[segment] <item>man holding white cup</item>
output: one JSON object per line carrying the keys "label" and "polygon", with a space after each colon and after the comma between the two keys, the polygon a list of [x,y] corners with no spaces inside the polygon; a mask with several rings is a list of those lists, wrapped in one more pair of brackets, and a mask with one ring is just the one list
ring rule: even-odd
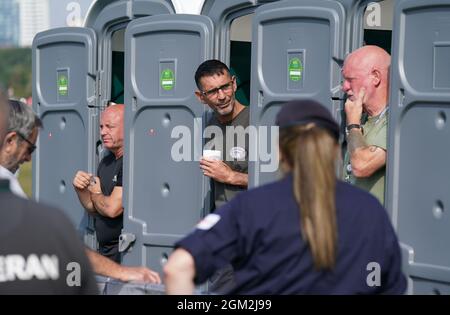
{"label": "man holding white cup", "polygon": [[249,124],[249,109],[236,100],[235,95],[237,87],[235,77],[231,76],[228,66],[217,60],[207,60],[200,65],[196,71],[195,78],[198,89],[195,93],[200,102],[206,105],[214,111],[214,115],[207,124],[206,131],[206,143],[203,157],[199,163],[204,175],[212,178],[212,186],[214,193],[215,209],[229,201],[239,192],[247,189],[248,181],[248,148],[249,142],[248,135],[245,131]]}
{"label": "man holding white cup", "polygon": [[220,161],[222,160],[222,152],[218,150],[212,150],[204,149],[203,152],[203,159],[211,160],[215,160]]}
{"label": "man holding white cup", "polygon": [[[235,93],[237,88],[235,76],[231,76],[228,66],[217,60],[207,60],[200,65],[195,74],[195,79],[198,89],[195,93],[200,102],[212,109],[214,113],[213,117],[208,121],[205,131],[205,145],[202,158],[199,163],[204,175],[212,179],[212,187],[214,199],[214,208],[218,208],[228,202],[241,191],[247,190],[248,182],[248,163],[249,141],[248,133],[245,132],[249,124],[249,109],[236,100]],[[233,268],[228,264],[209,279],[210,291],[222,294],[229,292],[235,285]]]}

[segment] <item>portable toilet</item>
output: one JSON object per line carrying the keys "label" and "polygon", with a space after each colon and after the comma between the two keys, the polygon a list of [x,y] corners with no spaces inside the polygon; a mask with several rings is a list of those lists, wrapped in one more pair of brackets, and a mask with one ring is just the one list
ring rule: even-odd
{"label": "portable toilet", "polygon": [[447,241],[450,237],[450,216],[448,211],[450,202],[450,169],[447,164],[450,159],[450,149],[447,144],[450,137],[450,129],[447,122],[450,112],[450,0],[408,1],[396,1],[394,13],[392,52],[390,101],[389,112],[386,206],[390,213],[401,244],[403,260],[403,270],[408,276],[408,293],[417,294],[450,294],[450,254]]}
{"label": "portable toilet", "polygon": [[[206,59],[215,58],[226,62],[240,79],[238,96],[242,102],[250,105],[250,124],[261,130],[272,125],[276,114],[283,102],[298,97],[313,97],[324,103],[337,119],[341,119],[343,101],[340,89],[340,64],[351,46],[352,33],[350,27],[355,19],[360,23],[361,45],[364,33],[363,18],[368,1],[298,1],[251,1],[237,0],[223,1],[205,0],[200,15],[158,15],[135,20],[127,26],[125,34],[125,65],[126,141],[124,164],[124,227],[120,246],[125,264],[146,265],[160,272],[176,241],[191,231],[197,222],[210,211],[209,180],[203,176],[198,167],[202,146],[202,132],[208,113],[195,97],[194,73],[198,65]],[[277,171],[265,172],[264,165],[273,162],[257,160],[250,162],[249,175],[251,188],[277,178]],[[250,143],[259,154],[259,147],[264,147],[266,153],[276,149],[274,142],[259,144],[258,139],[275,138],[258,134],[256,141]],[[188,150],[174,158],[184,140]]]}
{"label": "portable toilet", "polygon": [[36,200],[54,205],[64,210],[89,245],[95,247],[95,240],[92,221],[81,206],[71,182],[77,170],[83,170],[95,174],[98,162],[102,152],[99,137],[99,125],[98,116],[101,110],[112,98],[119,102],[123,81],[124,50],[123,45],[124,29],[132,20],[149,15],[175,13],[170,1],[157,0],[141,1],[114,1],[99,0],[93,4],[88,14],[85,27],[72,27],[52,29],[37,34],[33,42],[33,107],[43,121],[44,127],[38,138],[39,146],[33,158],[33,195]]}

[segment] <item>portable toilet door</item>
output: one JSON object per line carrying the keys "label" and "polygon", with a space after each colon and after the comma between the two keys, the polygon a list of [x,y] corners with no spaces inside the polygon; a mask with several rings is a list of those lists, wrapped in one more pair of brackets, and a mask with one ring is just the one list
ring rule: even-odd
{"label": "portable toilet door", "polygon": [[93,149],[96,141],[95,118],[96,112],[94,108],[96,104],[96,60],[97,44],[95,32],[91,29],[85,28],[72,27],[49,30],[38,34],[34,39],[32,48],[33,80],[33,107],[36,113],[40,116],[44,126],[39,134],[37,151],[33,157],[33,186],[34,198],[38,201],[53,205],[62,209],[70,218],[80,234],[84,235],[88,220],[87,216],[79,201],[72,185],[73,177],[78,170],[93,172],[94,166],[94,156]]}
{"label": "portable toilet door", "polygon": [[[339,42],[337,49],[338,53],[330,52],[329,55],[335,58],[343,58],[345,52],[348,48],[346,37],[346,15],[345,10],[351,11],[356,0],[338,1],[345,2],[346,7],[335,1],[312,2],[294,1],[252,1],[236,0],[230,1],[206,0],[201,13],[211,18],[215,26],[215,45],[214,49],[215,57],[223,61],[229,65],[232,73],[237,75],[238,90],[235,97],[245,105],[250,105],[250,122],[251,126],[248,131],[250,140],[249,187],[253,187],[276,179],[278,175],[277,168],[276,145],[268,140],[270,143],[258,145],[258,139],[274,139],[278,135],[271,136],[271,127],[274,123],[274,118],[279,108],[263,117],[259,116],[268,109],[277,107],[270,103],[264,108],[259,107],[258,98],[264,97],[264,92],[256,91],[258,83],[253,82],[260,79],[255,75],[260,70],[255,63],[255,57],[269,49],[268,40],[264,40],[266,44],[258,46],[254,41],[262,39],[255,36],[259,25],[255,24],[256,12],[266,10],[280,10],[287,5],[293,8],[298,8],[298,20],[307,21],[307,16],[300,11],[311,6],[318,11],[328,10],[329,7],[338,7],[336,26],[332,20],[330,27],[334,29],[339,39],[332,40],[334,46]],[[339,60],[335,62],[329,57],[328,63],[334,63],[331,70],[325,71],[334,73],[332,77],[328,76],[327,81],[332,81],[333,98],[337,98],[329,108],[333,111],[333,115],[340,117],[339,110],[342,98],[338,86],[340,71],[338,64]],[[285,91],[288,96],[276,100],[280,102],[296,97],[302,97],[300,91]],[[278,81],[285,80],[284,75],[278,72],[274,73],[273,79]],[[292,67],[301,67],[300,63],[296,62],[297,58],[292,58]],[[273,56],[278,58],[274,62],[279,62],[279,57],[285,60],[287,56]],[[329,104],[332,97],[330,96],[326,99]],[[292,73],[296,72],[298,68],[292,68]],[[267,67],[274,60],[265,63]],[[280,33],[274,36],[284,36]],[[278,23],[272,20],[271,24]],[[306,34],[305,39],[310,39]],[[315,68],[309,68],[312,72]],[[292,24],[294,29],[297,25]],[[294,30],[294,34],[299,32]],[[276,43],[277,38],[273,38]],[[261,119],[265,119],[264,123]]]}
{"label": "portable toilet door", "polygon": [[118,103],[124,103],[124,39],[125,29],[130,21],[143,17],[161,14],[171,14],[175,12],[170,0],[120,0],[116,1],[104,0],[97,0],[87,15],[85,26],[91,28],[96,32],[98,39],[98,71],[99,93],[99,107],[104,108],[109,102]]}
{"label": "portable toilet door", "polygon": [[278,1],[279,0],[259,0],[255,1],[245,0],[231,0],[227,1],[211,0],[205,0],[200,14],[210,17],[213,22],[215,31],[214,42],[214,57],[222,61],[228,65],[232,74],[236,76],[237,84],[236,98],[242,104],[246,106],[250,104],[250,82],[252,27],[252,19],[254,15],[254,11],[260,6],[266,3]]}
{"label": "portable toilet door", "polygon": [[[126,36],[126,101],[135,104],[126,110],[126,151],[131,153],[124,158],[124,173],[128,174],[124,180],[125,212],[123,232],[120,243],[120,250],[124,252],[123,261],[127,264],[143,264],[160,271],[176,241],[191,231],[199,220],[211,210],[211,193],[208,178],[203,176],[198,166],[198,159],[201,154],[203,129],[209,112],[194,96],[195,87],[194,76],[196,68],[204,61],[212,58],[221,59],[231,65],[231,71],[238,71],[238,99],[245,105],[249,105],[251,32],[246,19],[259,5],[270,1],[231,0],[227,1],[205,1],[201,16],[187,16],[181,15],[141,19],[128,26]],[[190,132],[192,141],[186,144],[190,151],[186,158],[172,156],[173,150],[178,150],[181,138]],[[239,34],[229,40],[230,31],[235,33],[243,30],[241,25],[246,25],[245,35]],[[149,47],[152,41],[158,42],[157,47]]]}
{"label": "portable toilet door", "polygon": [[[159,272],[173,248],[174,243],[193,229],[196,224],[211,210],[211,193],[208,179],[201,174],[198,164],[203,142],[202,135],[208,113],[203,104],[199,103],[194,94],[196,89],[194,75],[197,68],[203,61],[214,58],[223,59],[217,51],[229,51],[230,44],[220,45],[224,32],[223,23],[229,28],[234,18],[251,13],[257,6],[254,1],[233,0],[229,1],[206,1],[201,16],[191,15],[160,16],[136,20],[127,29],[125,37],[126,52],[125,91],[125,102],[133,105],[126,109],[126,151],[130,154],[124,157],[124,227],[119,246],[123,254],[123,262],[127,264],[139,264],[146,265]],[[247,90],[249,91],[250,61],[250,34],[247,40],[233,49],[245,57],[239,59],[246,71]],[[239,100],[248,106],[249,98],[249,93],[243,98]],[[205,16],[206,7],[212,16]],[[188,141],[181,147],[183,139]]]}
{"label": "portable toilet door", "polygon": [[198,162],[201,155],[201,147],[202,119],[205,113],[204,105],[199,103],[194,94],[196,88],[194,78],[197,66],[204,61],[213,57],[213,25],[209,17],[197,15],[174,14],[148,17],[137,19],[128,25],[125,34],[125,101],[128,105],[125,111],[124,202],[124,226],[119,245],[119,250],[124,253],[123,262],[129,265],[145,265],[159,272],[173,249],[174,243],[193,229],[205,214],[205,208],[208,203],[207,182],[199,168]]}
{"label": "portable toilet door", "polygon": [[[168,158],[178,135],[173,139],[170,133],[182,118],[174,119],[169,109],[179,107],[191,112],[191,120],[201,116],[197,110],[202,107],[194,97],[195,86],[193,77],[196,68],[203,60],[215,57],[230,65],[232,71],[246,74],[247,103],[251,103],[251,125],[258,127],[271,127],[281,102],[297,97],[314,97],[322,101],[340,121],[342,110],[342,94],[340,90],[340,63],[349,49],[350,16],[356,6],[361,5],[361,1],[281,1],[274,4],[269,1],[252,1],[234,0],[230,1],[205,1],[202,14],[210,19],[214,26],[209,35],[214,45],[210,54],[198,53],[201,57],[192,62],[190,75],[177,69],[184,50],[191,55],[192,45],[182,46],[183,40],[172,39],[171,31],[178,32],[174,25],[164,39],[163,32],[151,22],[163,17],[148,18],[149,32],[137,25],[145,20],[135,21],[139,36],[133,34],[130,27],[125,38],[127,59],[126,82],[125,102],[134,104],[126,110],[126,138],[129,157],[125,157],[125,173],[129,173],[124,180],[125,198],[125,218],[121,245],[125,263],[141,263],[160,271],[174,242],[190,230],[199,218],[207,212],[208,187],[200,175],[197,161],[191,166],[186,163],[185,169]],[[188,173],[194,180],[187,189],[192,191],[193,200],[181,205],[187,212],[178,218],[176,209],[185,198],[176,202],[171,200],[172,196],[185,196],[171,177],[175,169],[181,175],[177,177],[181,184]],[[265,172],[270,165],[262,165],[251,162],[249,172],[251,187],[276,179],[276,172]],[[151,37],[161,42],[158,54],[152,47],[136,50],[138,43],[143,47],[145,42],[150,42]],[[186,91],[189,98],[178,100],[178,84],[191,84]],[[163,70],[168,70],[167,82],[174,82],[165,88],[161,87]],[[144,53],[151,50],[151,60],[146,61]],[[192,133],[196,130],[191,122],[186,128]],[[266,145],[269,153],[274,149],[271,142]],[[169,54],[176,57],[164,57],[166,52],[179,51]],[[147,84],[147,89],[140,88],[142,84]],[[170,21],[179,17],[166,17]],[[243,98],[239,100],[245,104],[245,92]],[[147,157],[151,159],[154,163],[146,162]],[[196,149],[192,143],[192,153]],[[271,33],[270,39],[264,37]],[[250,94],[250,83],[253,87]]]}
{"label": "portable toilet door", "polygon": [[73,178],[79,169],[95,174],[102,152],[99,137],[99,114],[115,92],[120,93],[120,89],[123,84],[123,32],[121,39],[120,32],[131,20],[148,15],[174,12],[169,1],[147,0],[149,1],[97,1],[92,7],[87,18],[86,27],[73,27],[53,29],[36,34],[33,44],[33,108],[42,119],[44,126],[38,138],[39,147],[33,158],[33,194],[35,199],[61,208],[70,218],[89,246],[96,248],[92,217],[87,215],[80,203],[72,185]]}
{"label": "portable toilet door", "polygon": [[447,144],[450,137],[450,129],[448,121],[450,113],[450,0],[417,0],[415,1],[398,1],[395,6],[393,32],[388,139],[390,144],[388,150],[388,188],[386,198],[386,205],[389,210],[401,244],[403,259],[403,269],[409,278],[409,293],[420,294],[450,294],[450,252],[448,246],[450,235],[450,216],[448,211],[450,203],[450,148]]}
{"label": "portable toilet door", "polygon": [[254,13],[252,30],[251,89],[250,122],[252,127],[258,128],[257,141],[251,142],[249,176],[250,186],[257,186],[277,179],[280,175],[278,171],[278,130],[273,127],[276,115],[283,103],[292,99],[310,98],[320,102],[329,109],[334,117],[339,118],[341,109],[340,72],[340,62],[343,58],[346,46],[345,41],[346,12],[344,6],[337,1],[317,0],[295,0],[262,5]]}

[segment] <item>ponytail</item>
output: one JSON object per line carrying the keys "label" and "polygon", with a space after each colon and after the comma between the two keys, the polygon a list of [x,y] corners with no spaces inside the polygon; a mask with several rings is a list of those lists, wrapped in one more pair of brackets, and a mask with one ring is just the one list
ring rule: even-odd
{"label": "ponytail", "polygon": [[300,223],[302,235],[308,244],[310,248],[316,269],[332,269],[335,264],[337,252],[337,236],[335,194],[336,179],[335,170],[336,148],[337,144],[335,139],[329,132],[311,123],[307,125],[285,128],[280,131],[280,149],[293,174],[293,193],[300,210]]}

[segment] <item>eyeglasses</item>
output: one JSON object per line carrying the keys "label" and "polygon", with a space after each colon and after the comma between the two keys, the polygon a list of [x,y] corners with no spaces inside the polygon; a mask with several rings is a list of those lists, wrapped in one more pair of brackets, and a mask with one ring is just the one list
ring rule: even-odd
{"label": "eyeglasses", "polygon": [[16,132],[17,135],[28,144],[28,152],[31,156],[32,154],[35,150],[36,150],[37,146],[29,141],[24,135],[18,132]]}
{"label": "eyeglasses", "polygon": [[201,94],[209,98],[217,97],[220,89],[221,90],[224,92],[229,92],[232,88],[234,83],[235,77],[233,76],[231,80],[227,83],[218,87],[207,91],[202,91]]}

